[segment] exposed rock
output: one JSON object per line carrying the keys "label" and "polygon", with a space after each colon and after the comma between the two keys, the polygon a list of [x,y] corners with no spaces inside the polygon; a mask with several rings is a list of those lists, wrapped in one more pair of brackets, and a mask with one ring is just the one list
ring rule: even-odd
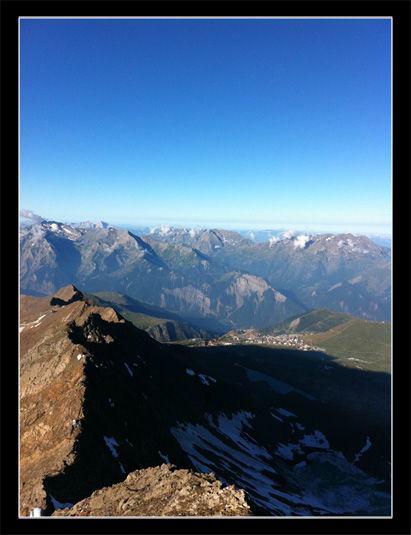
{"label": "exposed rock", "polygon": [[70,508],[60,509],[54,512],[51,516],[87,516],[92,517],[115,516],[251,516],[250,508],[245,499],[245,494],[243,490],[235,490],[234,486],[224,487],[214,474],[201,474],[185,469],[178,470],[173,464],[161,464],[163,465],[131,472],[123,482],[96,491],[89,497],[79,502]]}
{"label": "exposed rock", "polygon": [[72,285],[70,285],[64,288],[63,288],[56,293],[54,297],[52,297],[50,301],[50,305],[55,306],[62,306],[70,303],[76,301],[83,299],[83,294]]}
{"label": "exposed rock", "polygon": [[[235,514],[244,510],[237,504],[231,508],[220,490],[221,484],[210,476],[193,475],[186,470],[176,471],[171,468],[140,470],[161,463],[160,445],[180,468],[194,467],[169,432],[183,406],[189,410],[187,399],[195,400],[198,387],[187,376],[184,365],[172,360],[169,350],[132,325],[110,307],[99,307],[70,285],[51,297],[21,296],[20,317],[20,516],[28,516],[36,501],[49,516],[59,504],[80,502],[95,491],[122,481],[127,473],[139,470],[126,484],[133,488],[132,481],[147,481],[153,496],[159,495],[151,505],[146,491],[140,500],[139,515],[178,514],[178,504],[186,481],[194,490],[189,492],[194,502],[180,514]],[[216,496],[212,504],[206,491],[203,497],[197,495],[205,481],[209,487],[213,483]],[[165,478],[169,480],[168,507],[162,512],[160,498],[165,504],[164,486],[155,483]],[[114,513],[109,509],[104,514],[123,515],[122,509]],[[170,489],[180,490],[175,502]],[[134,515],[138,511],[133,509],[123,514]],[[179,398],[180,388],[184,393],[184,399]],[[178,390],[173,386],[183,380]]]}

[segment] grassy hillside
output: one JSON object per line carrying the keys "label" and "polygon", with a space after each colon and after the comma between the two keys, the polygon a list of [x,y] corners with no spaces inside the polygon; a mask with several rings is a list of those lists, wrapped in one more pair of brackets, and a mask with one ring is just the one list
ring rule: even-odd
{"label": "grassy hillside", "polygon": [[303,338],[306,343],[323,348],[328,354],[337,357],[337,360],[347,366],[356,367],[360,369],[386,372],[391,373],[391,324],[387,322],[371,322],[364,320],[355,319],[352,322],[341,324],[324,332],[304,336]]}
{"label": "grassy hillside", "polygon": [[352,316],[348,314],[336,312],[326,308],[319,309],[314,309],[304,313],[289,318],[285,321],[280,323],[269,329],[269,333],[276,333],[280,334],[285,333],[297,333],[306,331],[313,332],[323,332],[342,324],[348,323],[356,319]]}
{"label": "grassy hillside", "polygon": [[346,366],[371,371],[391,372],[391,322],[374,322],[362,319],[343,313],[339,313],[326,308],[312,310],[290,318],[283,322],[261,332],[272,334],[289,334],[298,333],[306,344],[323,349],[328,354],[336,358],[339,363]]}

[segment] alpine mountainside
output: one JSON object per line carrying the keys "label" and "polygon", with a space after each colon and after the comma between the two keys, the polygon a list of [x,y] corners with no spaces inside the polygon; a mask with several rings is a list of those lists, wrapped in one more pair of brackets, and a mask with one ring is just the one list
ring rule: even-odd
{"label": "alpine mountainside", "polygon": [[[249,515],[244,496],[254,515],[307,516],[340,515],[390,515],[390,375],[342,367],[330,356],[320,353],[245,346],[197,348],[160,344],[109,307],[99,307],[72,284],[47,297],[21,295],[20,314],[20,515],[27,515],[36,498],[47,514],[68,506],[64,514],[83,514],[91,509],[95,515],[145,515],[152,503],[156,504],[155,514]],[[231,494],[223,487],[232,485],[246,494]],[[216,508],[202,508],[207,503],[216,503]],[[190,492],[187,508],[183,499]]]}
{"label": "alpine mountainside", "polygon": [[[141,515],[248,515],[250,510],[242,492],[224,488],[214,475],[192,473],[193,466],[169,431],[178,416],[192,420],[201,419],[190,405],[205,396],[203,389],[187,375],[185,366],[174,359],[166,347],[158,343],[108,307],[101,308],[71,285],[48,297],[20,296],[20,514],[26,517],[36,501],[49,516],[55,509],[69,507],[108,486],[117,484],[121,487],[108,492],[104,499],[105,509],[99,504],[88,504],[97,516],[134,514]],[[182,468],[176,471],[168,462],[168,456]],[[220,398],[222,411],[230,406]],[[130,501],[127,507],[117,507],[125,501]],[[109,511],[112,504],[118,512]],[[138,493],[141,481],[144,489]],[[137,507],[132,506],[137,497]]]}
{"label": "alpine mountainside", "polygon": [[255,243],[233,231],[213,230],[186,231],[182,229],[165,228],[152,234],[153,238],[171,243],[184,243],[227,265],[232,269],[241,269],[262,277],[283,294],[297,301],[307,309],[326,307],[336,311],[375,321],[391,321],[391,252],[389,248],[377,245],[367,237],[348,234],[291,235],[284,239],[273,238],[263,243]]}
{"label": "alpine mountainside", "polygon": [[38,295],[46,295],[55,292],[62,286],[74,284],[84,292],[120,292],[145,303],[156,306],[177,314],[196,327],[222,332],[235,328],[248,326],[259,327],[275,323],[304,310],[301,306],[275,289],[262,277],[236,269],[232,269],[186,244],[165,244],[147,237],[143,238],[113,227],[101,228],[77,228],[59,223],[43,221],[39,224],[22,228],[20,238],[20,287],[22,292]]}
{"label": "alpine mountainside", "polygon": [[85,294],[95,301],[99,306],[112,308],[118,312],[126,319],[130,321],[137,327],[147,332],[151,337],[160,342],[170,342],[181,341],[189,339],[205,339],[210,338],[211,333],[193,327],[176,314],[172,313],[160,308],[140,302],[124,294],[113,292],[100,292],[96,294]]}

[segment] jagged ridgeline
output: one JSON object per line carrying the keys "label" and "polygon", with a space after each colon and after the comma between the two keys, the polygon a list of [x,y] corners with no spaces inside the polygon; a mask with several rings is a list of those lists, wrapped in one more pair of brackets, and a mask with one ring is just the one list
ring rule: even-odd
{"label": "jagged ridgeline", "polygon": [[[189,324],[193,329],[208,330],[218,334],[241,328],[265,328],[313,308],[326,308],[374,321],[390,321],[391,305],[391,258],[389,249],[376,245],[364,236],[340,235],[322,235],[256,244],[234,232],[210,230],[196,232],[170,231],[139,237],[127,231],[108,226],[97,228],[79,228],[54,222],[45,222],[21,229],[20,284],[22,292],[33,295],[49,295],[69,284],[74,284],[83,291],[91,293],[114,292],[125,295],[137,301],[178,316],[177,322]],[[184,330],[179,328],[179,333],[169,338],[182,339]],[[157,337],[161,340],[162,334],[157,327]],[[164,332],[167,339],[167,327]]]}
{"label": "jagged ridgeline", "polygon": [[[101,307],[71,284],[45,297],[22,295],[20,306],[20,515],[27,516],[36,499],[47,515],[66,507],[65,515],[112,516],[249,515],[312,516],[335,515],[390,516],[390,374],[345,367],[324,352],[304,352],[266,347],[244,346],[193,348],[158,343],[111,307]],[[156,497],[151,507],[140,508],[149,495]],[[139,503],[139,508],[132,508],[132,499]],[[190,488],[190,504],[184,500]]]}
{"label": "jagged ridgeline", "polygon": [[101,306],[106,307],[112,307],[126,319],[130,321],[137,327],[146,331],[151,337],[160,342],[170,342],[183,341],[189,339],[200,339],[204,340],[208,339],[213,335],[210,332],[196,328],[186,322],[178,315],[161,308],[146,304],[131,298],[130,296],[114,292],[99,292],[95,294],[85,294]]}

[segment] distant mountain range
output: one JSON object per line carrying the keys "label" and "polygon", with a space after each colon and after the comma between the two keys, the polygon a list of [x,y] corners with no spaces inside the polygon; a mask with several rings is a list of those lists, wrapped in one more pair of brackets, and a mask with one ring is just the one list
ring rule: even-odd
{"label": "distant mountain range", "polygon": [[151,235],[162,242],[175,243],[184,243],[221,262],[233,269],[238,269],[252,273],[263,278],[279,291],[302,306],[307,309],[327,307],[338,312],[343,312],[374,321],[391,321],[391,249],[377,245],[367,237],[347,234],[298,235],[283,239],[275,238],[263,243],[255,243],[233,231],[210,230],[188,231],[181,229],[164,229]]}
{"label": "distant mountain range", "polygon": [[[36,499],[47,515],[65,507],[62,515],[120,516],[130,514],[212,514],[248,514],[247,503],[253,516],[389,516],[391,512],[390,374],[346,368],[324,353],[244,346],[192,348],[158,343],[111,307],[101,307],[71,284],[46,297],[20,296],[20,515],[27,516]],[[108,257],[96,254],[107,246],[107,229],[101,229],[90,265]],[[56,241],[47,235],[39,240],[44,248],[55,253]],[[127,244],[136,239],[117,232],[111,236]],[[69,228],[54,231],[69,234],[75,243],[81,238]],[[132,253],[124,246],[122,259]],[[86,232],[80,235],[83,242],[91,237]],[[170,463],[183,472],[173,472]],[[232,485],[246,492],[234,492]]]}
{"label": "distant mountain range", "polygon": [[294,236],[282,240],[274,239],[264,243],[255,243],[233,231],[215,230],[190,231],[165,227],[146,236],[138,236],[103,223],[75,227],[57,222],[44,221],[38,224],[21,228],[20,241],[20,287],[22,292],[40,296],[51,294],[63,286],[74,283],[83,291],[91,293],[114,292],[124,294],[138,301],[178,315],[184,321],[194,328],[223,333],[236,328],[264,328],[313,308],[327,308],[375,321],[390,321],[391,307],[391,249],[376,245],[365,236],[339,235]]}
{"label": "distant mountain range", "polygon": [[275,323],[302,310],[302,306],[275,289],[264,278],[231,268],[184,243],[174,244],[160,242],[148,237],[138,237],[127,231],[113,228],[101,228],[81,229],[55,222],[43,222],[21,230],[20,277],[20,291],[37,295],[53,294],[61,286],[73,283],[86,292],[120,292],[145,303],[156,306],[177,314],[196,327],[213,331],[222,332],[238,327],[251,325],[257,327]]}

